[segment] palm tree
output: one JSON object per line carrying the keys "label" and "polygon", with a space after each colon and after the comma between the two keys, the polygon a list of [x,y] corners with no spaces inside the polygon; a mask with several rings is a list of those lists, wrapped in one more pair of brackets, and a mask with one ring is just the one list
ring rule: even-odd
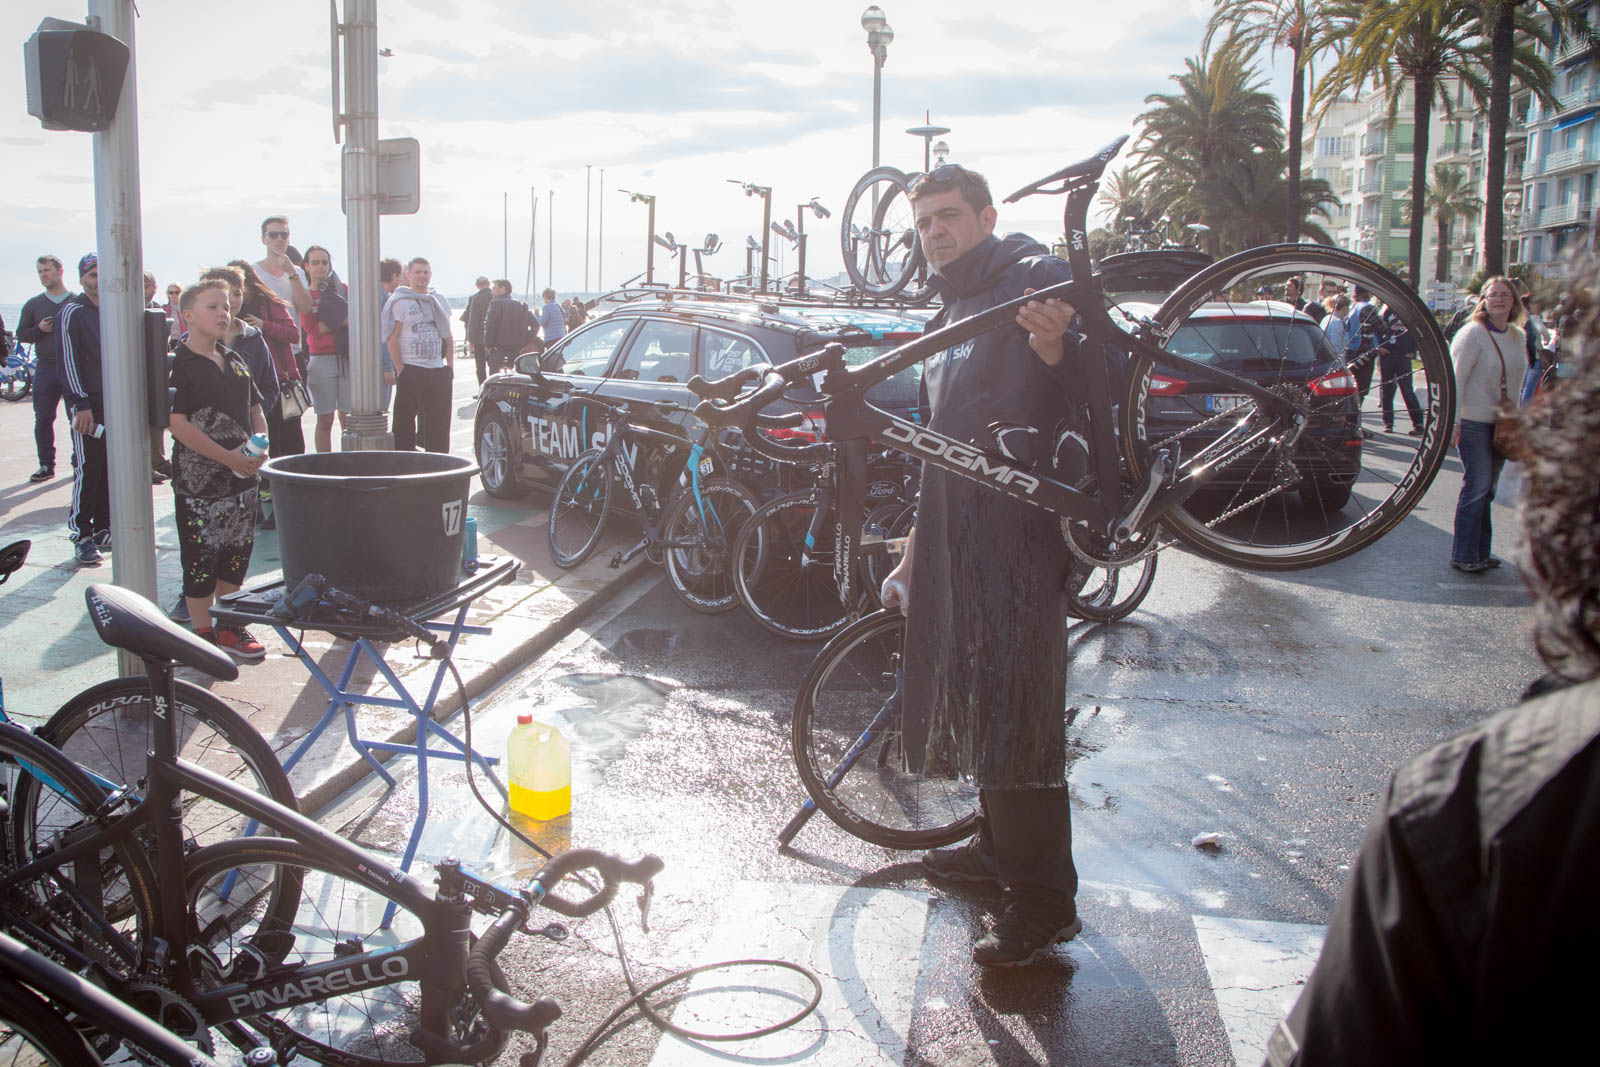
{"label": "palm tree", "polygon": [[1551,25],[1565,33],[1585,36],[1593,48],[1593,31],[1587,26],[1587,15],[1571,12],[1564,0],[1482,0],[1478,34],[1490,41],[1486,203],[1484,231],[1485,268],[1493,275],[1503,272],[1503,196],[1505,165],[1505,141],[1508,124],[1513,66],[1519,61],[1525,73],[1522,80],[1547,107],[1554,107],[1553,74],[1548,64],[1530,46],[1516,44],[1516,30],[1520,30],[1545,47],[1554,47],[1554,35],[1535,17],[1540,9],[1551,15]]}
{"label": "palm tree", "polygon": [[1457,218],[1469,220],[1481,213],[1483,204],[1473,189],[1471,180],[1460,167],[1436,164],[1425,202],[1425,210],[1434,217],[1439,236],[1439,250],[1436,262],[1435,281],[1447,281],[1451,227]]}
{"label": "palm tree", "polygon": [[1148,222],[1149,209],[1144,186],[1133,166],[1125,166],[1108,177],[1099,195],[1099,202],[1110,212],[1114,229],[1116,222],[1125,217],[1131,217],[1142,223]]}
{"label": "palm tree", "polygon": [[[1259,148],[1277,148],[1282,138],[1281,113],[1277,101],[1264,89],[1265,81],[1236,39],[1231,36],[1213,56],[1208,46],[1199,57],[1185,59],[1185,73],[1171,77],[1180,86],[1176,93],[1152,94],[1144,99],[1149,108],[1136,119],[1144,125],[1135,147],[1140,159],[1136,172],[1146,192],[1146,204],[1160,204],[1164,212],[1180,223],[1195,220],[1205,215],[1205,202],[1197,191],[1203,183],[1218,176],[1225,163],[1245,158]],[[1210,234],[1207,241],[1215,246],[1217,235]]]}
{"label": "palm tree", "polygon": [[1207,27],[1205,46],[1209,46],[1215,34],[1225,30],[1255,53],[1266,47],[1270,56],[1279,48],[1287,48],[1292,54],[1292,76],[1287,143],[1288,189],[1285,201],[1285,239],[1291,242],[1299,241],[1300,214],[1288,208],[1299,201],[1299,193],[1306,83],[1311,74],[1313,57],[1330,46],[1325,6],[1320,0],[1215,0],[1215,8]]}
{"label": "palm tree", "polygon": [[[1286,155],[1276,148],[1260,149],[1228,164],[1199,189],[1209,206],[1209,217],[1221,252],[1226,254],[1275,241],[1286,216],[1295,216],[1296,230],[1316,241],[1333,245],[1333,239],[1313,217],[1329,218],[1329,209],[1339,203],[1329,183],[1320,179],[1306,179],[1292,192],[1286,177]],[[1298,210],[1290,209],[1297,202]]]}
{"label": "palm tree", "polygon": [[[1343,43],[1340,56],[1313,93],[1312,108],[1321,114],[1343,93],[1359,91],[1371,82],[1387,97],[1392,122],[1408,85],[1413,89],[1413,161],[1410,198],[1413,205],[1424,203],[1431,108],[1436,97],[1448,113],[1451,109],[1446,76],[1458,77],[1480,107],[1488,103],[1488,86],[1481,72],[1488,64],[1488,45],[1475,34],[1481,0],[1339,0],[1328,8],[1334,32]],[[1424,211],[1411,211],[1406,272],[1413,286],[1419,282]]]}

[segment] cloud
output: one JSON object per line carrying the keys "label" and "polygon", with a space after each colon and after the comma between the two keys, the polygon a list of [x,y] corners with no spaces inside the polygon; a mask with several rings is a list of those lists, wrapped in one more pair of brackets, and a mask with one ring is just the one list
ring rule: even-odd
{"label": "cloud", "polygon": [[[684,48],[656,44],[646,48],[627,48],[625,62],[598,62],[593,54],[555,56],[536,64],[509,47],[464,64],[450,75],[450,93],[441,93],[433,77],[420,77],[384,90],[384,111],[414,119],[470,117],[477,120],[504,121],[549,115],[579,116],[591,113],[666,115],[742,108],[771,107],[775,100],[794,94],[794,83],[756,69],[761,63],[801,63],[804,57],[772,52],[762,53],[759,60],[743,55],[737,64],[719,62],[715,78],[704,76],[707,58]],[[824,89],[821,99],[856,99],[860,93]]]}

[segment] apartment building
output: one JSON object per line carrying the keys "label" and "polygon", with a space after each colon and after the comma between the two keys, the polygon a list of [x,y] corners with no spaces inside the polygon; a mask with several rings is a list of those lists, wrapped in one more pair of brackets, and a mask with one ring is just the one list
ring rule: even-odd
{"label": "apartment building", "polygon": [[[1583,241],[1591,230],[1597,179],[1600,174],[1600,67],[1590,59],[1580,39],[1558,37],[1553,48],[1540,48],[1555,73],[1556,106],[1547,108],[1525,91],[1513,95],[1512,118],[1521,150],[1517,168],[1511,169],[1511,137],[1508,133],[1508,176],[1507,207],[1519,206],[1517,213],[1507,213],[1507,234],[1515,243],[1514,261],[1527,263],[1536,269],[1550,270],[1569,244]],[[1599,14],[1591,4],[1587,8],[1591,24]]]}
{"label": "apartment building", "polygon": [[[1404,266],[1408,251],[1410,190],[1414,133],[1409,86],[1391,124],[1388,101],[1378,93],[1335,102],[1314,125],[1310,124],[1302,146],[1302,176],[1327,180],[1341,203],[1324,226],[1336,244],[1396,269]],[[1432,218],[1425,220],[1421,278],[1432,279],[1438,246]],[[1445,122],[1437,115],[1431,122],[1430,158],[1445,131]]]}

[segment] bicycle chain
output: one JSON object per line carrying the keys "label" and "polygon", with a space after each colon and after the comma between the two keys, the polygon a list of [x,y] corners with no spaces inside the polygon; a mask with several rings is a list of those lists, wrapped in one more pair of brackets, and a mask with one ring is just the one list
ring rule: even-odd
{"label": "bicycle chain", "polygon": [[[1215,518],[1203,524],[1207,529],[1214,529],[1221,523],[1237,515],[1263,501],[1298,484],[1302,477],[1291,459],[1285,458],[1280,465],[1279,474],[1286,468],[1293,473],[1293,478],[1287,481],[1280,481],[1256,496],[1223,512]],[[1236,417],[1235,411],[1219,413],[1192,426],[1162,439],[1153,447],[1162,447],[1220,421],[1230,420]],[[1259,447],[1269,447],[1271,442],[1263,442]]]}

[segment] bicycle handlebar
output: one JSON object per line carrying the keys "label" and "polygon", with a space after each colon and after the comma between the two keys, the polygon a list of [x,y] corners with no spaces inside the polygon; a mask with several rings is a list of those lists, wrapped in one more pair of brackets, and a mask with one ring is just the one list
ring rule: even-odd
{"label": "bicycle handlebar", "polygon": [[527,920],[528,904],[518,901],[497,918],[479,938],[469,953],[466,970],[467,981],[483,1012],[493,1025],[502,1030],[518,1030],[539,1035],[563,1013],[559,1004],[549,997],[542,997],[530,1004],[499,990],[493,983],[493,962],[509,941],[512,934]]}
{"label": "bicycle handlebar", "polygon": [[[648,895],[652,878],[665,867],[661,858],[649,854],[632,863],[594,849],[573,849],[553,857],[530,882],[529,900],[570,917],[581,917],[599,910],[613,899],[621,883],[632,882],[644,886]],[[468,984],[489,1020],[498,1028],[541,1034],[563,1011],[553,999],[545,997],[529,1004],[497,989],[493,981],[493,962],[509,942],[511,935],[525,924],[530,910],[530,901],[517,900],[492,922],[469,952],[466,973]],[[566,876],[584,868],[598,871],[603,886],[588,898],[573,903],[549,892]]]}
{"label": "bicycle handlebar", "polygon": [[[814,355],[805,356],[777,367],[767,364],[752,366],[726,378],[711,382],[695,377],[687,385],[702,401],[694,408],[697,416],[709,424],[738,426],[752,450],[775,461],[785,463],[805,463],[829,457],[832,447],[826,443],[791,445],[777,443],[756,432],[756,427],[786,428],[799,423],[793,416],[762,416],[761,409],[781,397],[788,387],[821,371],[843,370],[846,366],[844,346],[833,342]],[[760,384],[754,391],[738,395],[738,388],[750,380],[759,380]]]}
{"label": "bicycle handlebar", "polygon": [[[572,849],[556,855],[537,874],[529,887],[534,902],[566,916],[576,918],[589,915],[610,903],[622,882],[631,882],[648,887],[652,878],[664,868],[663,860],[654,855],[647,855],[632,863],[627,863],[616,856],[591,849]],[[555,886],[566,876],[582,869],[593,869],[601,875],[602,887],[589,897],[577,902],[569,901],[552,893]]]}

